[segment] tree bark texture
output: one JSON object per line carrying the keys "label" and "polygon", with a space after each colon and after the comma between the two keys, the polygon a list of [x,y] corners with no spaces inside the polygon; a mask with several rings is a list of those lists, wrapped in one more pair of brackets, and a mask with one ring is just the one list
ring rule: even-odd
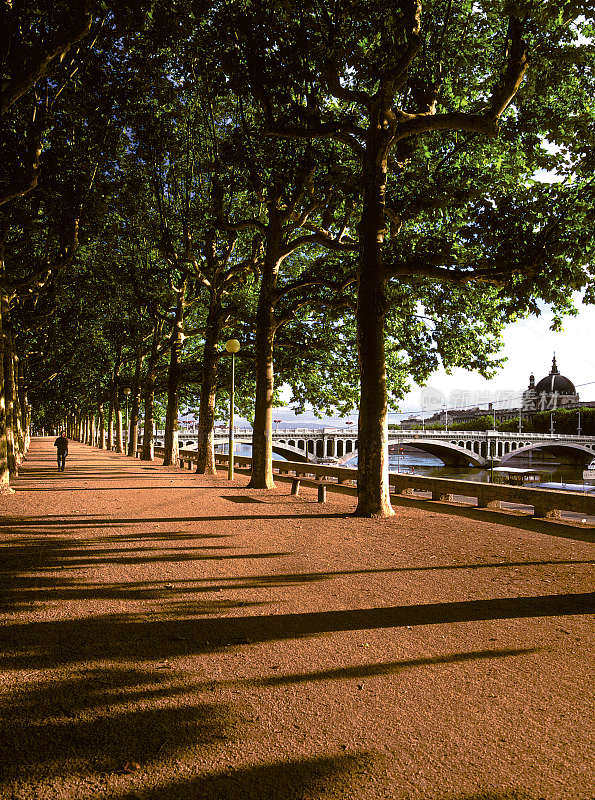
{"label": "tree bark texture", "polygon": [[196,473],[211,475],[216,475],[216,470],[214,448],[214,435],[215,405],[218,375],[218,363],[217,342],[220,336],[221,330],[220,317],[221,319],[220,307],[216,300],[212,298],[205,330],[205,342],[203,350],[202,377],[200,399]]}
{"label": "tree bark texture", "polygon": [[384,324],[386,311],[385,285],[386,278],[381,249],[384,237],[385,221],[386,157],[383,153],[382,126],[372,123],[368,137],[364,167],[364,193],[359,235],[360,245],[358,275],[357,333],[361,389],[358,440],[358,503],[355,515],[369,517],[386,517],[394,514],[389,495],[386,372]]}
{"label": "tree bark texture", "polygon": [[6,457],[11,477],[18,475],[18,464],[16,450],[14,422],[14,405],[16,392],[14,370],[14,364],[12,346],[12,333],[9,314],[9,308],[7,300],[3,296],[2,305],[4,348],[3,363],[4,377],[5,417]]}
{"label": "tree bark texture", "polygon": [[24,378],[22,361],[19,361],[18,368],[18,391],[21,421],[23,437],[23,454],[27,454],[30,444],[30,410]]}
{"label": "tree bark texture", "polygon": [[113,391],[114,390],[110,389],[110,400],[108,404],[107,421],[107,449],[111,451],[113,444]]}
{"label": "tree bark texture", "polygon": [[4,349],[3,316],[2,310],[5,305],[4,298],[0,298],[0,491],[8,491],[10,482],[10,475],[8,466],[6,432],[6,405],[5,394],[4,371],[3,367],[4,359]]}
{"label": "tree bark texture", "polygon": [[113,436],[115,439],[115,450],[119,453],[123,453],[122,432],[122,416],[119,395],[119,382],[121,363],[121,352],[118,352],[114,366],[111,387],[111,408],[113,409],[115,430]]}
{"label": "tree bark texture", "polygon": [[99,434],[98,432],[98,445],[99,449],[105,449],[105,424],[104,407],[102,403],[99,403],[98,406]]}
{"label": "tree bark texture", "polygon": [[184,305],[184,289],[178,291],[174,326],[172,332],[170,350],[170,359],[168,373],[168,391],[166,421],[164,443],[164,453],[163,466],[178,465],[179,459],[178,418],[178,391],[180,376],[179,368],[183,339]]}
{"label": "tree bark texture", "polygon": [[14,391],[14,420],[15,442],[18,464],[20,467],[25,451],[25,445],[22,410],[21,393],[21,384],[19,380],[19,359],[17,354],[13,335],[11,333],[11,345],[13,361]]}
{"label": "tree bark texture", "polygon": [[161,323],[156,323],[154,328],[151,349],[148,362],[146,378],[144,384],[144,394],[143,399],[144,411],[143,440],[141,460],[148,461],[154,461],[154,390],[156,377],[157,365],[159,358],[159,342],[162,328]]}
{"label": "tree bark texture", "polygon": [[115,451],[118,453],[124,453],[123,434],[123,422],[122,411],[116,389],[115,402],[114,424],[115,426]]}
{"label": "tree bark texture", "polygon": [[272,466],[272,430],[274,379],[273,353],[275,332],[274,297],[280,261],[281,223],[279,216],[276,212],[271,212],[257,313],[256,342],[256,394],[252,446],[252,471],[249,488],[272,488],[274,484]]}
{"label": "tree bark texture", "polygon": [[143,403],[144,407],[143,436],[141,460],[150,461],[154,461],[154,396],[155,374],[149,369],[146,378]]}
{"label": "tree bark texture", "polygon": [[130,414],[129,439],[127,452],[128,456],[135,456],[138,444],[139,415],[140,401],[140,382],[142,366],[144,357],[140,348],[137,352],[135,366],[135,370],[131,395],[132,400]]}

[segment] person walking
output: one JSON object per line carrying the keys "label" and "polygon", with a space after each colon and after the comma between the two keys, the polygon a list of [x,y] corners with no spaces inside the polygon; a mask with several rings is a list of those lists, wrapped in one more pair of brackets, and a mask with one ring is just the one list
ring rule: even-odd
{"label": "person walking", "polygon": [[58,471],[64,471],[65,467],[66,456],[68,455],[68,440],[65,432],[63,430],[59,437],[55,440],[54,445],[57,449],[57,453]]}

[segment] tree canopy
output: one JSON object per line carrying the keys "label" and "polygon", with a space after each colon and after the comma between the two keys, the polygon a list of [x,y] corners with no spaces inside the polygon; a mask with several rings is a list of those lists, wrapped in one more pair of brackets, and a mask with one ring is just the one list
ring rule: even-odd
{"label": "tree canopy", "polygon": [[24,450],[29,407],[36,426],[50,428],[67,423],[122,450],[122,391],[131,389],[131,453],[143,419],[143,457],[151,458],[154,414],[166,415],[166,463],[176,463],[179,408],[195,408],[200,417],[199,471],[214,471],[213,426],[226,395],[228,361],[221,358],[226,338],[241,338],[238,405],[254,423],[252,487],[270,487],[272,410],[281,385],[290,386],[296,407],[359,412],[358,514],[389,515],[386,409],[396,407],[412,381],[423,383],[436,367],[466,367],[490,377],[499,366],[500,333],[506,324],[550,304],[560,325],[576,289],[593,301],[594,24],[587,3],[488,0],[484,2],[344,0],[155,3],[89,2],[3,6],[0,112],[2,151],[0,174],[0,279],[3,353],[2,392],[11,394],[9,412],[0,413],[0,460],[4,484]]}

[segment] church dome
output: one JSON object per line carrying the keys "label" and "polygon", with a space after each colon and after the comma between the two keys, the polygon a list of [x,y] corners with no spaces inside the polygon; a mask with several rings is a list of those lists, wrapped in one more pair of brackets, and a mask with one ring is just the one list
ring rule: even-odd
{"label": "church dome", "polygon": [[541,379],[535,386],[535,391],[539,394],[543,393],[552,394],[555,392],[561,395],[576,395],[575,385],[566,377],[561,375],[557,367],[555,355],[554,357],[551,371],[549,375]]}

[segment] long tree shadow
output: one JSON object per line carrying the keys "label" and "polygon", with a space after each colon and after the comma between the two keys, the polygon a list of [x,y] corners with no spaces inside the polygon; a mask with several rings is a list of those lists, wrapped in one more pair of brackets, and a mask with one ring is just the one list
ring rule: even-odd
{"label": "long tree shadow", "polygon": [[105,615],[76,620],[64,620],[39,623],[5,625],[0,631],[0,663],[6,667],[40,668],[80,662],[95,658],[150,660],[217,650],[227,646],[310,637],[331,632],[482,621],[489,620],[591,614],[595,606],[593,593],[525,597],[512,597],[483,600],[292,614],[190,619],[145,620],[133,615]]}
{"label": "long tree shadow", "polygon": [[[412,565],[297,573],[282,573],[199,577],[146,581],[99,582],[79,581],[67,577],[68,571],[105,564],[177,563],[237,559],[270,559],[290,555],[285,551],[266,553],[225,553],[231,546],[224,544],[185,545],[181,550],[177,544],[167,547],[167,541],[220,538],[214,534],[191,534],[183,532],[161,532],[91,538],[73,545],[72,539],[53,535],[45,540],[30,537],[26,535],[13,544],[0,547],[2,562],[0,569],[0,610],[12,611],[28,607],[33,603],[62,600],[97,600],[102,599],[163,600],[200,593],[227,590],[269,588],[320,582],[345,577],[410,572],[503,569],[513,567],[591,565],[591,560],[557,560],[474,563],[447,565]],[[138,541],[142,544],[122,551],[115,547],[99,548],[98,544],[129,544]],[[148,547],[146,541],[164,542],[162,546]],[[52,569],[55,574],[49,577],[39,573]]]}
{"label": "long tree shadow", "polygon": [[[477,792],[462,795],[458,794],[445,796],[443,800],[534,800],[535,795],[528,792],[522,788],[510,790],[502,790],[486,788]],[[541,792],[538,797],[541,799]]]}
{"label": "long tree shadow", "polygon": [[492,659],[500,659],[532,654],[539,652],[541,648],[516,648],[518,649],[486,650],[447,654],[449,655],[406,660],[368,664],[302,673],[286,674],[278,674],[266,678],[246,679],[239,681],[229,681],[233,685],[243,685],[269,687],[333,680],[352,680],[392,675],[412,668],[444,664],[463,663],[470,661]]}
{"label": "long tree shadow", "polygon": [[167,517],[151,517],[147,518],[121,517],[115,516],[106,518],[88,517],[82,514],[75,516],[71,515],[47,520],[43,518],[5,517],[0,520],[0,529],[18,527],[21,533],[28,529],[43,528],[45,533],[51,533],[51,527],[57,527],[61,529],[66,525],[72,529],[85,528],[117,527],[121,525],[148,524],[210,522],[220,522],[248,520],[273,520],[277,522],[295,519],[303,520],[324,519],[350,519],[349,515],[338,513],[321,514],[317,513],[290,513],[268,514],[255,513],[243,515]]}
{"label": "long tree shadow", "polygon": [[190,687],[161,671],[92,669],[83,671],[81,675],[61,681],[55,680],[0,697],[0,708],[4,723],[0,743],[0,762],[3,766],[2,782],[6,788],[15,781],[68,776],[121,772],[127,762],[135,761],[143,769],[165,759],[174,758],[185,750],[232,739],[241,740],[246,734],[246,721],[227,704],[200,702]]}
{"label": "long tree shadow", "polygon": [[[350,514],[339,512],[316,513],[312,512],[291,512],[292,504],[287,509],[273,514],[253,513],[241,515],[168,517],[135,518],[125,517],[93,518],[92,525],[84,518],[70,520],[69,524],[82,527],[112,527],[122,524],[216,522],[220,521],[229,522],[248,520],[273,520],[279,522],[285,520],[352,519]],[[508,515],[503,515],[499,518],[482,516],[483,512],[475,511],[481,521],[504,524],[508,527],[513,527],[558,537],[591,543],[595,541],[595,529],[583,529],[550,521],[547,522]],[[61,525],[61,518],[46,520],[42,518],[18,519],[13,518],[0,521],[0,528],[19,523],[26,526]],[[163,487],[144,487],[172,489],[177,487],[167,486]],[[434,508],[430,509],[426,505],[424,510],[439,511]],[[317,502],[313,501],[311,505],[318,508]],[[90,489],[79,489],[84,492]],[[211,489],[218,487],[207,487]]]}
{"label": "long tree shadow", "polygon": [[193,779],[175,779],[168,783],[162,783],[153,789],[138,789],[118,795],[115,800],[203,800],[282,800],[319,800],[356,797],[365,798],[372,781],[372,774],[377,756],[361,751],[353,754],[285,761],[217,772]]}
{"label": "long tree shadow", "polygon": [[[30,608],[34,603],[53,602],[60,600],[124,600],[167,600],[180,595],[215,591],[214,587],[206,584],[196,586],[191,579],[184,585],[179,581],[164,580],[136,582],[128,580],[120,583],[73,581],[68,576],[69,571],[112,564],[181,563],[235,559],[253,559],[282,557],[289,554],[284,552],[268,553],[253,553],[249,552],[229,553],[230,547],[226,545],[210,544],[183,547],[147,546],[144,539],[141,546],[125,550],[98,547],[92,542],[86,547],[78,543],[74,547],[72,539],[55,536],[45,540],[33,540],[0,546],[0,611],[13,612]],[[226,608],[246,606],[243,602],[231,603],[224,607],[216,602],[196,601],[196,608],[202,608],[201,613],[216,613]]]}

